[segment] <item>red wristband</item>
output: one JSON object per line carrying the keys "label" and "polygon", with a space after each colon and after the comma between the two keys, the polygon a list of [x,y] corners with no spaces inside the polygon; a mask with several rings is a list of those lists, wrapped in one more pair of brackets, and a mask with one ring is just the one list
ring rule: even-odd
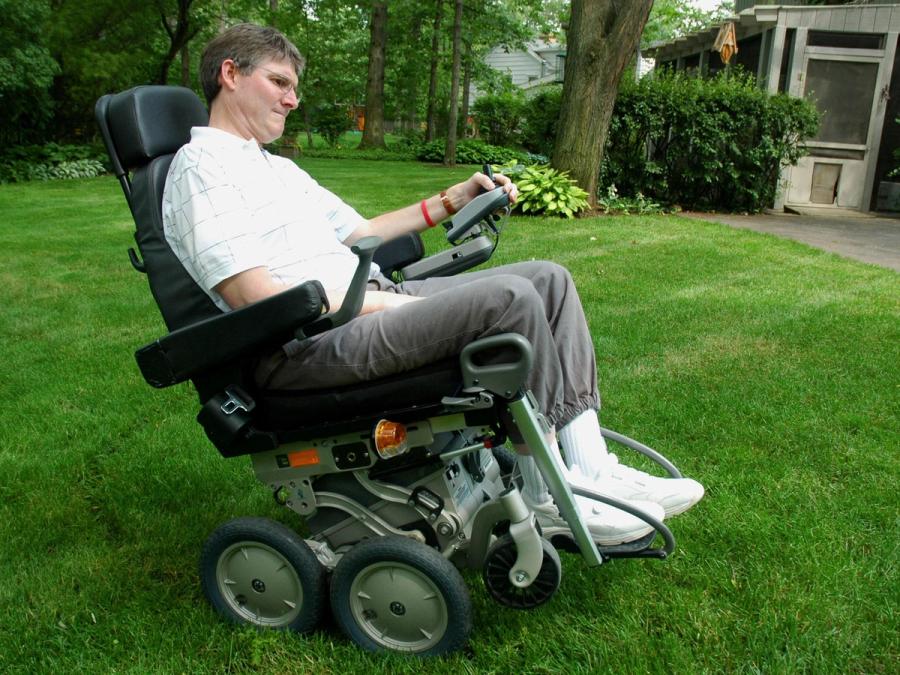
{"label": "red wristband", "polygon": [[425,220],[426,224],[431,228],[435,227],[436,223],[432,219],[429,214],[426,205],[426,200],[423,199],[420,204],[421,210]]}

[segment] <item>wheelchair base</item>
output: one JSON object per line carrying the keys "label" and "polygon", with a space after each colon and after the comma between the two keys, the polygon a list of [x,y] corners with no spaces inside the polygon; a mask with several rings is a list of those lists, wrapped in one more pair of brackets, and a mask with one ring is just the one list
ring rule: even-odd
{"label": "wheelchair base", "polygon": [[[587,534],[586,524],[575,505],[575,496],[586,497],[625,511],[651,525],[655,530],[635,541],[612,546],[598,546],[564,527],[542,530],[521,497],[507,454],[498,451],[504,470],[492,451],[498,429],[490,424],[472,424],[492,403],[484,393],[470,401],[454,400],[454,409],[469,409],[407,424],[410,451],[387,459],[379,458],[370,435],[359,432],[289,444],[251,457],[257,477],[271,488],[275,500],[305,518],[309,532],[299,551],[296,540],[275,537],[276,528],[243,523],[242,529],[230,524],[214,534],[204,553],[204,589],[212,604],[231,621],[308,631],[326,599],[343,631],[362,648],[431,655],[451,652],[464,644],[471,626],[471,602],[459,568],[481,570],[488,593],[500,604],[515,609],[532,609],[550,600],[561,583],[559,551],[578,552],[589,566],[625,557],[665,559],[674,548],[674,538],[666,525],[626,502],[569,484],[543,438],[542,419],[527,399],[511,407],[518,428],[528,425],[532,452],[552,486],[555,500],[567,498],[576,522],[564,515],[565,521]],[[665,458],[636,442],[604,429],[604,435],[658,461],[671,474],[678,471]],[[243,561],[244,550],[268,565],[273,561],[292,572],[271,578]],[[326,572],[332,575],[330,598],[321,585]],[[269,588],[277,589],[277,601],[261,602]],[[653,548],[658,534],[666,542],[663,548]]]}

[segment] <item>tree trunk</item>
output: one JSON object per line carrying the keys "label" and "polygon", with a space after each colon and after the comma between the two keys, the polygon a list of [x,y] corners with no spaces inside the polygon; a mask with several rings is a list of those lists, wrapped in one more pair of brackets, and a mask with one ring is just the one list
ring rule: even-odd
{"label": "tree trunk", "polygon": [[471,78],[472,72],[472,48],[471,43],[466,42],[466,56],[464,60],[463,70],[462,101],[459,126],[463,138],[466,138],[466,132],[468,128],[468,121],[470,101]]}
{"label": "tree trunk", "polygon": [[312,149],[314,146],[314,142],[311,122],[309,105],[305,102],[303,104],[303,114],[305,127],[306,131],[308,148]]}
{"label": "tree trunk", "polygon": [[438,70],[440,35],[440,29],[443,12],[443,0],[436,0],[436,7],[433,28],[431,53],[430,76],[427,105],[426,125],[426,134],[425,138],[426,142],[434,141],[436,126],[435,121],[436,111],[437,74]]}
{"label": "tree trunk", "polygon": [[459,89],[461,54],[461,28],[463,8],[463,0],[455,0],[455,10],[453,30],[453,46],[452,69],[450,96],[450,107],[448,121],[448,133],[444,156],[444,164],[451,167],[456,165],[457,128],[459,104]]}
{"label": "tree trunk", "polygon": [[181,85],[185,87],[191,87],[191,64],[189,43],[185,43],[181,48],[180,54],[181,60]]}
{"label": "tree trunk", "polygon": [[384,92],[385,58],[387,15],[387,2],[374,2],[372,11],[370,27],[370,41],[368,74],[366,92],[365,127],[359,148],[386,148],[384,138]]}
{"label": "tree trunk", "polygon": [[551,163],[555,168],[568,171],[577,184],[587,191],[591,208],[596,208],[598,178],[610,121],[622,73],[635,51],[652,5],[652,0],[572,0],[561,110]]}
{"label": "tree trunk", "polygon": [[168,84],[168,73],[171,66],[179,52],[199,31],[199,26],[194,26],[190,16],[190,9],[194,0],[177,0],[177,16],[173,21],[167,17],[165,3],[157,2],[157,7],[163,27],[169,38],[170,45],[160,64],[157,79],[157,84]]}
{"label": "tree trunk", "polygon": [[[417,120],[420,97],[419,83],[420,85],[419,71],[415,68],[415,64],[410,64],[407,68],[408,74],[404,76],[402,90],[406,92],[404,95],[405,103],[402,114],[401,127],[404,131],[408,132],[417,128]],[[416,14],[413,19],[410,34],[412,44],[421,44],[424,17],[420,14]]]}

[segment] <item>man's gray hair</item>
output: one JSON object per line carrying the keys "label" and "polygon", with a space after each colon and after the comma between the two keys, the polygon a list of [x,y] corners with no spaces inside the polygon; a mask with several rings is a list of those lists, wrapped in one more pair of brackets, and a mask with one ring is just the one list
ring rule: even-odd
{"label": "man's gray hair", "polygon": [[221,89],[219,74],[223,62],[228,59],[233,60],[241,72],[248,73],[267,60],[289,61],[298,75],[303,71],[305,60],[295,46],[279,31],[273,28],[247,23],[242,23],[228,28],[210,41],[205,48],[201,57],[200,70],[201,87],[210,106]]}

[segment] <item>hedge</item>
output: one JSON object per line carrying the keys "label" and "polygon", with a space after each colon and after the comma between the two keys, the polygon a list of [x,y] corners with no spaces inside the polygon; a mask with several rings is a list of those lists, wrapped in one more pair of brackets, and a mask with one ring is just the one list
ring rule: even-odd
{"label": "hedge", "polygon": [[609,130],[601,177],[601,185],[616,185],[620,191],[631,194],[642,193],[650,198],[691,208],[710,208],[732,211],[760,211],[774,202],[781,165],[795,163],[805,152],[803,141],[816,133],[819,116],[811,102],[781,94],[773,96],[758,88],[750,76],[724,74],[710,80],[666,73],[625,84],[619,92]]}
{"label": "hedge", "polygon": [[[816,133],[819,116],[811,102],[781,94],[772,96],[759,89],[750,76],[724,72],[709,80],[661,71],[638,81],[624,81],[615,102],[600,178],[600,195],[614,185],[620,195],[641,195],[653,201],[690,208],[755,212],[773,204],[781,165],[797,161],[805,153],[803,141]],[[549,154],[555,137],[561,97],[560,87],[543,90],[525,109],[521,141],[528,150]]]}

